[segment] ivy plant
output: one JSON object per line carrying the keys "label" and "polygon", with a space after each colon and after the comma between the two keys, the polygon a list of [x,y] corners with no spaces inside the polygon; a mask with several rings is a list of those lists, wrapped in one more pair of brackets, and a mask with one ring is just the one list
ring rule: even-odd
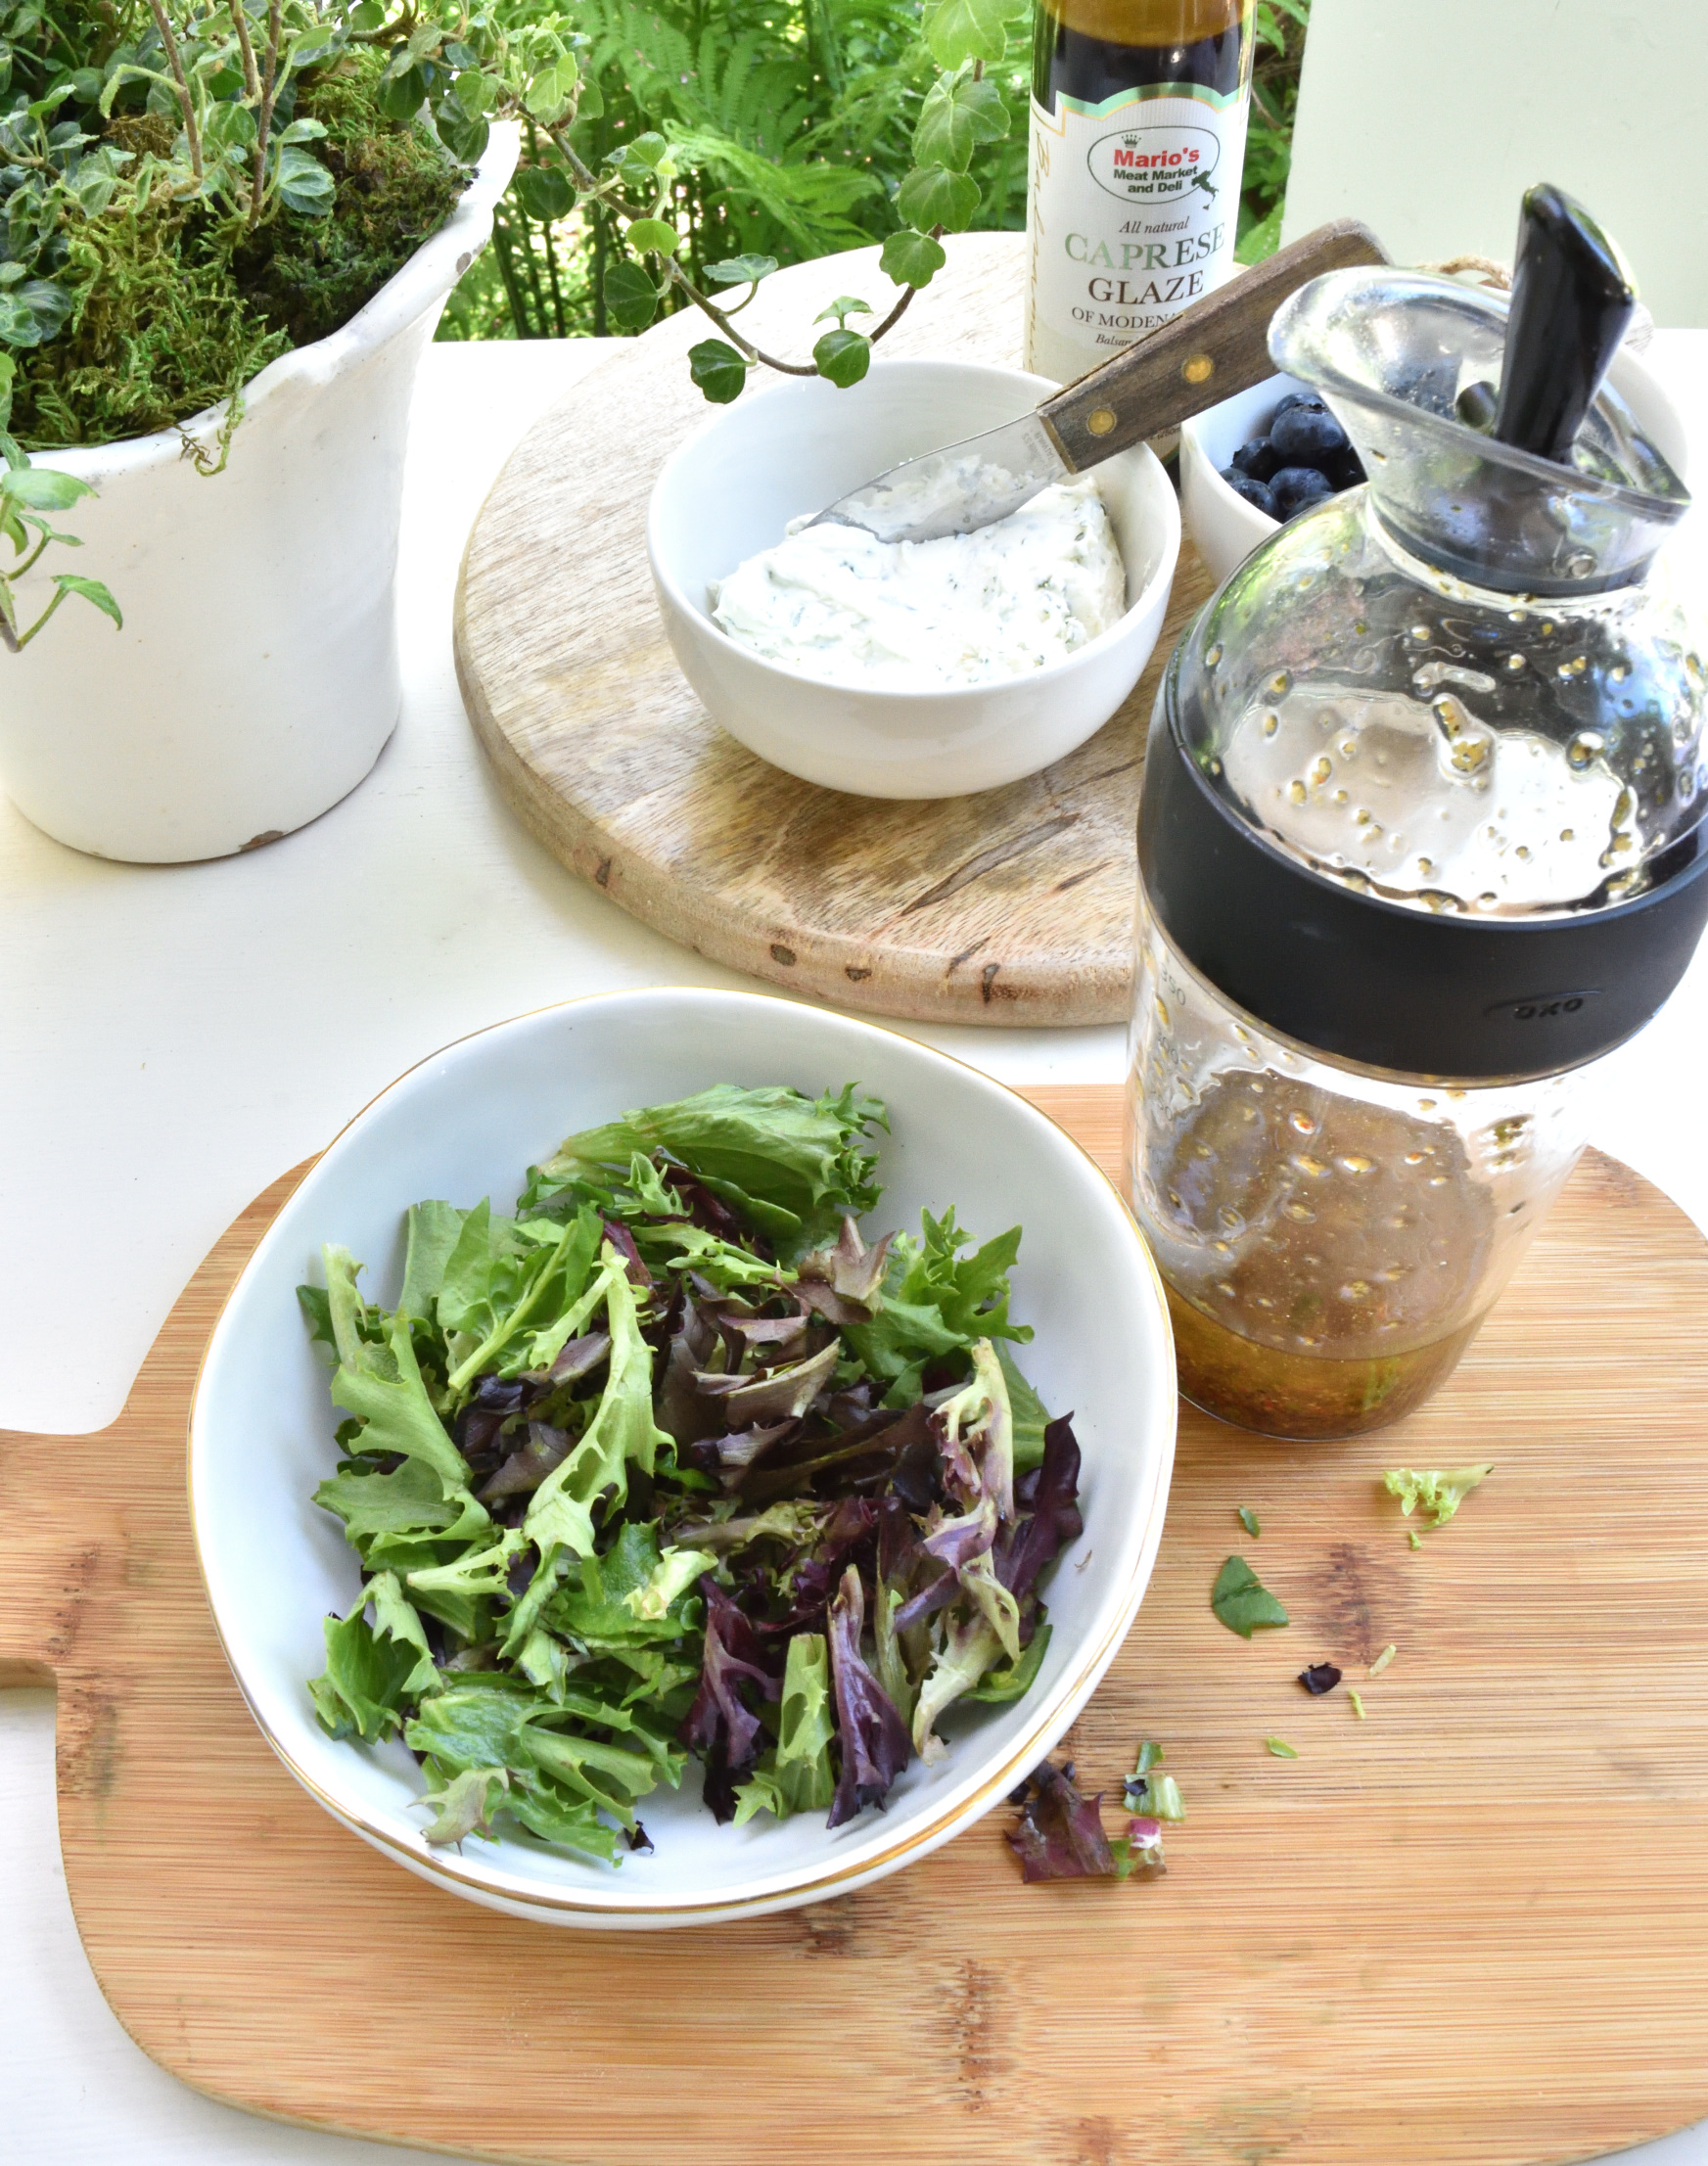
{"label": "ivy plant", "polygon": [[108,616],[117,627],[123,623],[120,610],[107,586],[97,580],[65,571],[52,575],[53,595],[31,624],[21,626],[14,582],[32,569],[51,545],[81,546],[78,537],[57,530],[49,516],[67,510],[81,497],[93,493],[89,484],[62,471],[34,467],[7,430],[17,365],[9,355],[0,354],[0,531],[13,547],[14,563],[0,572],[0,643],[15,654],[36,636],[69,595],[81,597]]}
{"label": "ivy plant", "polygon": [[465,116],[469,131],[459,155],[477,156],[491,117],[522,119],[531,148],[515,188],[528,215],[556,222],[577,209],[616,232],[622,248],[602,272],[605,314],[620,330],[644,330],[672,299],[701,310],[716,333],[689,349],[690,374],[709,401],[725,404],[739,395],[756,367],[850,387],[865,376],[873,348],[946,261],[942,236],[968,228],[980,207],[981,190],[969,170],[977,150],[1009,134],[1009,110],[986,70],[1008,52],[1005,0],[926,0],[921,25],[935,70],[912,132],[912,160],[894,200],[900,226],[883,241],[879,266],[897,292],[884,314],[862,297],[842,296],[818,320],[832,325],[812,338],[808,356],[795,359],[763,350],[736,321],[779,262],[773,254],[744,253],[708,263],[698,275],[685,259],[687,236],[678,210],[677,184],[702,160],[729,160],[731,145],[709,146],[694,128],[674,122],[641,131],[590,163],[580,124],[598,116],[603,94],[584,63],[589,42],[570,15],[495,0],[490,7],[451,11],[438,24],[410,5],[391,15],[383,0],[364,0],[360,34],[388,41],[387,79],[433,114],[442,133],[447,113]]}

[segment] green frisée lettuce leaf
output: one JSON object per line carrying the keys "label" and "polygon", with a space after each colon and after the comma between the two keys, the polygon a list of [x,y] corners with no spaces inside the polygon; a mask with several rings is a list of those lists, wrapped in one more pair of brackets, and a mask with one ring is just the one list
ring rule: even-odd
{"label": "green fris\u00e9e lettuce leaf", "polygon": [[440,1789],[427,1791],[417,1802],[424,1807],[439,1808],[435,1819],[423,1831],[427,1843],[436,1846],[456,1845],[472,1833],[491,1840],[490,1816],[494,1809],[492,1794],[494,1787],[501,1793],[509,1788],[510,1772],[503,1768],[465,1769]]}
{"label": "green fris\u00e9e lettuce leaf", "polygon": [[1044,1433],[1049,1417],[1043,1403],[1023,1374],[1005,1345],[998,1343],[995,1350],[1007,1388],[1012,1424],[1014,1471],[1021,1475],[1041,1464],[1044,1453]]}
{"label": "green fris\u00e9e lettuce leaf", "polygon": [[479,1538],[491,1524],[486,1510],[464,1489],[446,1497],[442,1477],[425,1460],[408,1459],[391,1472],[358,1470],[348,1466],[317,1486],[313,1501],[343,1519],[349,1542],[371,1562],[384,1561],[380,1551],[396,1537],[413,1544],[430,1537],[462,1544]]}
{"label": "green fris\u00e9e lettuce leaf", "polygon": [[1033,1689],[1051,1640],[1043,1590],[1064,1544],[1080,1534],[1080,1448],[1069,1417],[1053,1419],[1009,1351],[1030,1336],[1008,1309],[1020,1228],[975,1242],[949,1212],[923,1215],[918,1237],[866,1239],[856,1221],[878,1202],[871,1133],[887,1125],[884,1107],[852,1085],[823,1095],[726,1085],[577,1133],[530,1175],[514,1210],[427,1199],[406,1214],[399,1305],[391,1312],[361,1293],[362,1266],[336,1243],[322,1251],[324,1283],[298,1292],[312,1344],[331,1359],[336,1467],[314,1492],[361,1561],[359,1603],[325,1623],[326,1668],[307,1690],[332,1736],[372,1746],[399,1736],[422,1764],[426,1840],[439,1846],[509,1831],[608,1863],[653,1846],[636,1817],[643,1800],[699,1761],[705,1806],[722,1822],[817,1812],[832,1825],[881,1804],[912,1756],[944,1753],[934,1725],[956,1700],[1001,1706]]}
{"label": "green fris\u00e9e lettuce leaf", "polygon": [[832,1701],[828,1642],[821,1634],[800,1634],[789,1641],[780,1705],[776,1746],[761,1755],[750,1779],[736,1788],[735,1825],[740,1826],[762,1810],[781,1819],[800,1811],[827,1811],[834,1797],[837,1782],[830,1751],[837,1732]]}
{"label": "green fris\u00e9e lettuce leaf", "polygon": [[[887,1382],[886,1405],[904,1407],[919,1397],[923,1370],[930,1361],[970,1349],[977,1339],[1029,1341],[1031,1328],[1010,1322],[1006,1282],[1019,1251],[1022,1229],[1014,1226],[962,1258],[957,1252],[967,1244],[951,1208],[939,1220],[924,1212],[920,1240],[900,1233],[891,1246],[877,1313],[871,1322],[852,1324],[844,1332],[845,1342],[870,1374]],[[1038,1424],[1037,1459],[1042,1458],[1041,1423]],[[1034,1399],[1028,1417],[1042,1409]]]}
{"label": "green fris\u00e9e lettuce leaf", "polygon": [[617,1168],[626,1170],[633,1156],[663,1151],[759,1223],[762,1215],[787,1261],[837,1235],[844,1216],[861,1217],[876,1204],[875,1158],[862,1148],[869,1128],[887,1125],[883,1105],[852,1085],[814,1101],[786,1086],[751,1089],[721,1083],[678,1102],[628,1112],[619,1121],[570,1136],[538,1171],[544,1182],[562,1184],[588,1175],[597,1182]]}
{"label": "green fris\u00e9e lettuce leaf", "polygon": [[442,1201],[427,1200],[410,1207],[407,1213],[404,1279],[397,1305],[400,1312],[415,1317],[435,1317],[445,1269],[469,1215]]}
{"label": "green fris\u00e9e lettuce leaf", "polygon": [[625,1494],[629,1464],[651,1475],[659,1449],[669,1450],[673,1440],[653,1421],[653,1354],[640,1332],[634,1298],[623,1257],[607,1242],[601,1274],[607,1329],[610,1336],[609,1380],[591,1423],[569,1456],[536,1490],[523,1525],[527,1537],[543,1552],[560,1544],[584,1558],[596,1548],[590,1508],[594,1499],[611,1495],[620,1505]]}
{"label": "green fris\u00e9e lettuce leaf", "polygon": [[962,1695],[968,1702],[979,1704],[1001,1704],[1020,1698],[1030,1689],[1037,1677],[1049,1643],[1052,1628],[1045,1622],[1039,1625],[1032,1639],[1016,1661],[995,1666],[988,1671],[977,1685]]}
{"label": "green fris\u00e9e lettuce leaf", "polygon": [[326,1672],[310,1682],[309,1689],[320,1724],[333,1738],[356,1736],[369,1743],[391,1735],[400,1725],[403,1707],[414,1698],[418,1657],[412,1644],[370,1627],[359,1608],[344,1620],[328,1616],[323,1627],[327,1659]]}
{"label": "green fris\u00e9e lettuce leaf", "polygon": [[448,1501],[467,1494],[469,1469],[447,1434],[424,1385],[406,1318],[392,1316],[387,1339],[395,1374],[384,1376],[358,1353],[354,1361],[344,1360],[332,1379],[333,1402],[365,1423],[359,1442],[363,1454],[398,1454],[431,1469],[439,1481],[441,1497]]}
{"label": "green fris\u00e9e lettuce leaf", "polygon": [[1389,1470],[1383,1478],[1386,1491],[1400,1499],[1403,1514],[1408,1516],[1420,1506],[1435,1527],[1443,1526],[1454,1515],[1463,1498],[1493,1472],[1493,1461],[1447,1470],[1416,1471],[1403,1468]]}

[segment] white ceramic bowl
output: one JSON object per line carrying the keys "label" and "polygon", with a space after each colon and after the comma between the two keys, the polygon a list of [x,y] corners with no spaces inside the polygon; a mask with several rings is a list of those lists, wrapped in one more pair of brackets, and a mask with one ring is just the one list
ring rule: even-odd
{"label": "white ceramic bowl", "polygon": [[[1264,433],[1280,399],[1292,392],[1307,392],[1311,388],[1286,375],[1275,375],[1185,422],[1180,431],[1180,496],[1185,527],[1218,586],[1262,542],[1276,530],[1278,523],[1237,494],[1221,476],[1241,444]],[[1685,475],[1687,438],[1682,416],[1658,381],[1628,346],[1617,353],[1608,377],[1613,389],[1627,401],[1642,429],[1683,479]]]}
{"label": "white ceramic bowl", "polygon": [[1064,660],[1025,675],[979,686],[903,692],[829,684],[757,656],[727,637],[709,614],[707,588],[751,556],[781,541],[789,521],[848,493],[900,461],[1018,418],[1058,388],[1043,378],[961,361],[877,361],[861,384],[843,392],[818,379],[787,382],[744,396],[711,420],[671,457],[658,477],[648,513],[648,548],[663,622],[677,661],[712,717],[757,755],[807,781],[860,795],[900,799],[937,799],[992,788],[1037,771],[1077,748],[1111,716],[1138,679],[1160,631],[1179,546],[1179,510],[1162,468],[1144,445],[1118,455],[1095,470],[1128,573],[1128,609],[1116,625]]}
{"label": "white ceramic bowl", "polygon": [[[661,989],[586,999],[501,1024],[437,1052],[381,1094],[330,1146],[262,1239],[231,1294],[210,1341],[191,1413],[190,1483],[194,1530],[213,1616],[238,1682],[260,1727],[292,1774],[341,1821],[421,1877],[500,1910],[555,1923],[631,1927],[713,1922],[842,1894],[926,1854],[995,1804],[1067,1729],[1122,1642],[1148,1580],[1162,1526],[1176,1433],[1173,1345],[1159,1282],[1134,1223],[1103,1174],[1051,1122],[998,1083],[895,1034],[792,1002],[742,993]],[[361,1576],[338,1523],[309,1500],[336,1458],[327,1371],[309,1351],[293,1288],[319,1275],[320,1243],[340,1241],[368,1263],[367,1288],[390,1303],[401,1278],[401,1214],[426,1196],[510,1207],[522,1173],[569,1132],[638,1104],[672,1099],[720,1081],[788,1082],[815,1094],[852,1079],[887,1099],[894,1129],[882,1151],[882,1224],[917,1226],[921,1209],[955,1206],[963,1224],[984,1236],[1020,1221],[1026,1233],[1014,1282],[1016,1314],[1038,1333],[1019,1358],[1048,1406],[1076,1416],[1085,1528],[1044,1587],[1054,1633],[1038,1682],[1021,1701],[946,1721],[951,1750],[936,1766],[910,1765],[882,1814],[870,1812],[831,1832],[819,1814],[720,1828],[698,1801],[698,1774],[646,1800],[644,1818],[657,1849],[610,1868],[518,1836],[434,1851],[422,1839],[421,1773],[400,1741],[377,1749],[329,1739],[316,1725],[303,1681],[324,1668],[321,1618],[350,1609]]]}

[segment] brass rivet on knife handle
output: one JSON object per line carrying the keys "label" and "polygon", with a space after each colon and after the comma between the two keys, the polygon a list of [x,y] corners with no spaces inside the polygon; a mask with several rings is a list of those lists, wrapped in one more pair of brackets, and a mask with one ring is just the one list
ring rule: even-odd
{"label": "brass rivet on knife handle", "polygon": [[1355,220],[1339,220],[1319,227],[1190,306],[1181,316],[1129,347],[1045,400],[1039,409],[1071,471],[1083,470],[1146,438],[1155,436],[1274,373],[1267,343],[1269,322],[1276,308],[1298,288],[1330,270],[1389,260],[1372,232]]}

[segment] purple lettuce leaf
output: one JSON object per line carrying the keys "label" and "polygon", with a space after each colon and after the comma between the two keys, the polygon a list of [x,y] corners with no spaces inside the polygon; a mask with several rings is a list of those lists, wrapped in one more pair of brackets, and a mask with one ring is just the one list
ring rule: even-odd
{"label": "purple lettuce leaf", "polygon": [[641,1257],[631,1232],[622,1221],[607,1217],[602,1220],[603,1235],[625,1261],[627,1278],[636,1288],[649,1288],[653,1283],[653,1275]]}
{"label": "purple lettuce leaf", "polygon": [[1118,1866],[1099,1817],[1100,1794],[1087,1799],[1081,1795],[1067,1772],[1047,1762],[1036,1769],[1016,1828],[1005,1837],[1021,1861],[1025,1882],[1090,1876],[1115,1876]]}
{"label": "purple lettuce leaf", "polygon": [[593,1331],[570,1340],[561,1350],[551,1364],[549,1375],[554,1386],[578,1380],[587,1375],[605,1360],[609,1353],[611,1344],[610,1333],[603,1331]]}
{"label": "purple lettuce leaf", "polygon": [[830,1828],[844,1823],[871,1804],[882,1808],[891,1787],[909,1758],[910,1740],[906,1725],[861,1656],[860,1643],[864,1615],[864,1598],[858,1570],[849,1564],[829,1612],[829,1636],[841,1762],[836,1793],[826,1823]]}
{"label": "purple lettuce leaf", "polygon": [[1071,1416],[1064,1416],[1046,1425],[1043,1457],[1039,1467],[1022,1478],[1016,1489],[1016,1507],[1028,1506],[1030,1515],[1003,1531],[992,1555],[996,1576],[1019,1602],[1032,1592],[1040,1574],[1084,1528],[1077,1498],[1082,1456],[1071,1426]]}
{"label": "purple lettuce leaf", "polygon": [[520,1450],[511,1453],[478,1493],[480,1502],[490,1503],[505,1498],[533,1491],[560,1465],[572,1447],[572,1440],[566,1431],[532,1419],[528,1424],[528,1443]]}
{"label": "purple lettuce leaf", "polygon": [[682,1738],[705,1762],[704,1799],[719,1822],[733,1819],[736,1809],[735,1787],[751,1774],[759,1753],[762,1723],[740,1695],[739,1687],[745,1681],[765,1700],[775,1700],[781,1692],[781,1672],[772,1665],[752,1622],[709,1574],[700,1583],[707,1606],[701,1678],[697,1695],[682,1728]]}
{"label": "purple lettuce leaf", "polygon": [[471,1464],[493,1456],[498,1449],[499,1432],[504,1422],[542,1397],[546,1388],[538,1378],[523,1376],[507,1381],[488,1373],[477,1379],[469,1399],[456,1417],[453,1433],[458,1450]]}
{"label": "purple lettuce leaf", "polygon": [[957,1572],[992,1549],[998,1526],[995,1498],[983,1493],[968,1511],[951,1518],[934,1510],[924,1541],[925,1549]]}

